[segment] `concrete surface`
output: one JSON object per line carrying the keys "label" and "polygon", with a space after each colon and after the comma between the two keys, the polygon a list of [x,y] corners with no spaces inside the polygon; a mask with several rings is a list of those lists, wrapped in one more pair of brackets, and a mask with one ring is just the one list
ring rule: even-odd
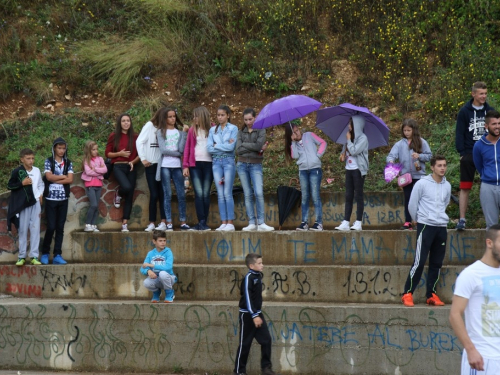
{"label": "concrete surface", "polygon": [[[337,302],[354,303],[400,303],[400,298],[410,266],[278,266],[272,265],[264,268],[264,299],[268,301],[283,302],[293,301],[303,303],[316,302],[333,303]],[[78,299],[138,299],[148,300],[151,295],[143,286],[144,277],[139,271],[139,265],[113,264],[75,264],[64,266],[27,266],[20,268],[14,266],[2,266],[2,293],[20,297],[62,298],[67,300]],[[177,264],[174,268],[179,280],[175,287],[176,299],[182,301],[208,300],[235,301],[239,299],[239,288],[246,271],[245,266],[192,264]],[[446,302],[451,302],[452,290],[456,277],[464,266],[444,266],[441,271],[441,275],[437,287],[438,295]],[[426,269],[414,296],[416,301],[424,302],[425,291]]]}
{"label": "concrete surface", "polygon": [[[236,305],[209,302],[158,304],[138,302],[97,302],[89,300],[68,302],[30,299],[19,301],[0,301],[0,344],[3,348],[0,368],[23,371],[35,369],[44,370],[130,372],[131,368],[144,372],[169,372],[176,365],[189,370],[185,372],[231,374],[237,345],[238,329]],[[288,303],[265,303],[264,310],[273,341],[273,362],[275,370],[285,374],[455,374],[459,372],[461,348],[448,323],[449,307],[433,308],[422,306],[407,308],[398,306],[352,304],[335,305]],[[255,344],[249,358],[249,375],[258,374],[260,350]]]}

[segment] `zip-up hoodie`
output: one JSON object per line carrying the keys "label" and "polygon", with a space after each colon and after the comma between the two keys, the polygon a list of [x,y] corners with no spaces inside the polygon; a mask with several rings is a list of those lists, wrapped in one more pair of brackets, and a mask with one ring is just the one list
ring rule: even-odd
{"label": "zip-up hoodie", "polygon": [[369,168],[368,153],[368,147],[369,145],[367,136],[364,133],[365,120],[363,116],[357,115],[352,116],[354,132],[355,138],[353,143],[352,140],[348,140],[346,144],[343,146],[342,153],[347,149],[347,150],[351,156],[356,158],[356,162],[360,171],[362,176],[365,176],[367,173]]}
{"label": "zip-up hoodie", "polygon": [[325,152],[328,143],[312,132],[307,132],[302,135],[301,142],[292,141],[291,148],[291,157],[294,159],[298,159],[296,163],[299,167],[299,170],[308,170],[317,168],[321,168],[321,158]]}
{"label": "zip-up hoodie", "polygon": [[472,154],[474,145],[485,133],[485,117],[487,112],[494,109],[486,101],[482,109],[477,110],[472,106],[473,100],[472,99],[464,105],[460,110],[457,117],[456,128],[456,148],[461,157],[467,154]]}
{"label": "zip-up hoodie", "polygon": [[473,157],[474,163],[480,175],[482,183],[485,183],[498,186],[500,181],[500,147],[498,147],[498,141],[495,145],[486,139],[487,134],[484,134],[478,142],[474,145],[473,152]]}
{"label": "zip-up hoodie", "polygon": [[437,227],[446,227],[449,221],[449,217],[446,213],[446,208],[449,203],[451,195],[451,186],[444,176],[440,183],[436,182],[430,174],[421,178],[415,185],[412,191],[408,207],[408,209],[413,220],[419,223]]}
{"label": "zip-up hoodie", "polygon": [[[54,140],[52,147],[52,156],[45,160],[45,172],[50,171],[55,174],[55,145],[62,144],[66,145],[66,150],[62,158],[64,165],[62,174],[67,176],[69,173],[73,173],[73,168],[71,160],[68,157],[68,150],[67,143],[62,137],[58,137],[58,138]],[[48,199],[52,199],[50,185],[62,185],[48,181],[44,173],[43,179],[45,186],[44,193],[43,195]],[[65,198],[68,199],[70,195],[70,184],[63,184],[63,188],[65,192]]]}
{"label": "zip-up hoodie", "polygon": [[259,154],[266,140],[266,129],[254,129],[250,133],[247,126],[244,126],[244,128],[238,132],[237,142],[236,147],[236,153],[239,157],[238,161],[258,164],[262,163],[263,159],[263,155]]}
{"label": "zip-up hoodie", "polygon": [[242,281],[240,288],[240,294],[241,296],[239,304],[239,312],[250,313],[253,318],[257,317],[261,312],[262,304],[262,273],[249,269],[249,270],[245,277]]}
{"label": "zip-up hoodie", "polygon": [[419,171],[416,170],[413,160],[412,155],[414,151],[408,147],[408,139],[403,138],[394,145],[386,159],[387,162],[394,162],[398,159],[402,166],[401,174],[410,173],[413,180],[419,179],[425,175],[425,163],[430,161],[432,157],[432,153],[428,144],[423,138],[421,138],[422,144],[422,151],[419,155],[419,163],[421,170]]}

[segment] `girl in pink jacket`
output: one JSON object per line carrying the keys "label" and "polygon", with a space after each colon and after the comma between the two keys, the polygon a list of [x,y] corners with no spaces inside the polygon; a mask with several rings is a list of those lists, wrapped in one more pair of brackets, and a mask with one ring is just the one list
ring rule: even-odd
{"label": "girl in pink jacket", "polygon": [[103,187],[103,176],[107,171],[103,158],[98,155],[98,145],[93,141],[86,141],[84,148],[84,157],[82,163],[82,169],[83,171],[81,177],[84,182],[86,191],[90,204],[87,214],[86,223],[84,231],[87,232],[99,232],[95,224],[98,213],[98,204],[100,200],[102,185]]}

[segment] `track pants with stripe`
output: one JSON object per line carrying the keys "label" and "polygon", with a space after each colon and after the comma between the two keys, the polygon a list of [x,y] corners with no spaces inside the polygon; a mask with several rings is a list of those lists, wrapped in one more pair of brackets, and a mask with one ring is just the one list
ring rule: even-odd
{"label": "track pants with stripe", "polygon": [[242,373],[246,373],[246,365],[253,339],[255,338],[257,342],[261,345],[261,370],[271,366],[271,355],[272,339],[269,332],[268,327],[263,315],[259,315],[263,322],[260,328],[255,327],[251,314],[247,312],[239,312],[239,319],[240,330],[239,341],[239,346],[236,355],[234,372],[238,374]]}
{"label": "track pants with stripe", "polygon": [[461,375],[496,375],[500,374],[500,360],[488,359],[483,357],[484,365],[484,371],[480,371],[472,369],[469,364],[467,354],[465,350],[463,350],[462,360],[461,367]]}
{"label": "track pants with stripe", "polygon": [[404,293],[413,293],[420,281],[421,276],[428,256],[429,258],[429,266],[427,280],[427,287],[426,298],[432,297],[432,293],[436,293],[436,286],[445,255],[447,236],[447,228],[431,226],[425,224],[417,223],[417,243],[415,251],[415,259],[405,284]]}

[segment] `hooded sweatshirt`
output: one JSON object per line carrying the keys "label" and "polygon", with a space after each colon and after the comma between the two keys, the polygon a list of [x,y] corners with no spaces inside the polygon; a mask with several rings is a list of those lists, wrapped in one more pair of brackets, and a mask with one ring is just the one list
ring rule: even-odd
{"label": "hooded sweatshirt", "polygon": [[481,182],[493,185],[500,185],[500,147],[498,143],[494,144],[487,140],[485,133],[478,142],[474,145],[473,152],[473,158],[475,166],[479,173],[481,178]]}
{"label": "hooded sweatshirt", "polygon": [[[161,271],[165,271],[171,275],[174,275],[173,268],[174,257],[172,252],[170,248],[167,247],[161,251],[159,251],[155,248],[149,251],[143,263],[147,263],[154,264],[153,272],[158,273]],[[140,267],[140,271],[143,275],[147,275],[148,269]]]}
{"label": "hooded sweatshirt", "polygon": [[353,143],[352,140],[348,140],[341,151],[343,152],[347,149],[350,155],[351,156],[356,158],[356,162],[362,176],[365,176],[367,173],[369,168],[368,155],[368,145],[369,145],[367,136],[364,133],[365,120],[363,116],[357,115],[352,116],[354,132],[355,138]]}
{"label": "hooded sweatshirt", "polygon": [[321,158],[325,152],[327,145],[323,139],[311,132],[307,132],[302,135],[301,141],[292,141],[291,148],[291,157],[294,159],[298,159],[296,163],[299,167],[299,170],[308,170],[317,168],[321,168]]}
{"label": "hooded sweatshirt", "polygon": [[408,207],[408,209],[413,220],[419,223],[437,227],[446,227],[448,223],[449,218],[445,211],[449,203],[451,195],[451,186],[444,176],[440,183],[436,182],[430,174],[421,178],[415,185],[412,191]]}
{"label": "hooded sweatshirt", "polygon": [[432,153],[428,144],[423,138],[421,138],[422,144],[422,151],[419,155],[418,159],[421,170],[419,171],[416,170],[412,155],[414,153],[413,149],[409,149],[408,140],[409,139],[403,138],[393,146],[386,160],[388,162],[395,162],[397,159],[402,164],[401,175],[408,173],[410,173],[413,180],[419,179],[425,175],[425,163],[431,161]]}
{"label": "hooded sweatshirt", "polygon": [[[55,175],[68,175],[68,173],[74,173],[72,163],[67,156],[68,149],[66,141],[60,137],[53,142],[52,149],[52,156],[46,159],[44,165],[44,172],[51,172]],[[65,184],[53,183],[47,180],[44,174],[43,180],[45,184],[44,197],[49,200],[55,200],[59,201],[68,199],[70,195],[70,184]],[[61,163],[58,163],[55,158],[55,145],[62,144],[66,145],[66,150],[62,158]]]}
{"label": "hooded sweatshirt", "polygon": [[472,154],[474,145],[485,133],[485,117],[487,112],[494,109],[486,101],[482,109],[477,110],[472,106],[473,100],[472,99],[464,105],[460,110],[457,117],[456,128],[456,148],[461,157],[467,154]]}

